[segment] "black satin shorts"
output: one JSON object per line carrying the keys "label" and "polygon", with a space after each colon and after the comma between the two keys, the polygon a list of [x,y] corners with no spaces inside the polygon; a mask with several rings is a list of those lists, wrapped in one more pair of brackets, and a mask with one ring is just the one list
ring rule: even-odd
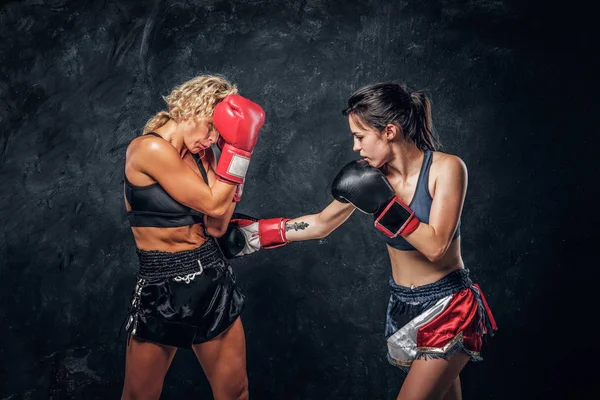
{"label": "black satin shorts", "polygon": [[244,297],[235,282],[235,277],[231,266],[227,263],[214,239],[210,239],[197,249],[173,253],[157,251],[138,251],[140,262],[140,273],[132,295],[130,311],[127,320],[126,331],[136,338],[160,344],[182,348],[189,348],[194,344],[202,343],[214,338],[227,329],[240,315],[244,306]]}

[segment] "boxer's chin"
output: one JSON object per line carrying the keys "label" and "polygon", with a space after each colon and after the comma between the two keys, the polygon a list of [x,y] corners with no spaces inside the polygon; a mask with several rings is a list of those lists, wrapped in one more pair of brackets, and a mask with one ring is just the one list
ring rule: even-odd
{"label": "boxer's chin", "polygon": [[379,164],[373,160],[367,157],[363,157],[363,160],[367,162],[369,165],[370,166],[375,168],[379,168],[384,164]]}
{"label": "boxer's chin", "polygon": [[190,151],[190,153],[195,154],[199,154],[205,151],[206,149],[207,148],[201,145],[195,145]]}

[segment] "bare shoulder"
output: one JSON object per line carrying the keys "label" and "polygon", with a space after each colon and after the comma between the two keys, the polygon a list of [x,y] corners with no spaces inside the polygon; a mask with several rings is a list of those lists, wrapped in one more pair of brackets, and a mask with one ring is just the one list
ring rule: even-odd
{"label": "bare shoulder", "polygon": [[151,135],[142,135],[132,140],[128,146],[126,154],[126,158],[131,162],[134,158],[140,161],[149,157],[155,160],[171,156],[177,156],[177,152],[171,144],[165,140]]}
{"label": "bare shoulder", "polygon": [[429,170],[437,176],[444,176],[448,177],[455,176],[466,176],[467,172],[467,167],[463,160],[458,156],[446,153],[435,151],[433,155],[431,170]]}
{"label": "bare shoulder", "polygon": [[441,152],[434,152],[430,172],[429,189],[432,196],[441,191],[445,193],[449,190],[452,191],[457,190],[457,193],[466,191],[468,178],[467,167],[461,158],[455,155]]}

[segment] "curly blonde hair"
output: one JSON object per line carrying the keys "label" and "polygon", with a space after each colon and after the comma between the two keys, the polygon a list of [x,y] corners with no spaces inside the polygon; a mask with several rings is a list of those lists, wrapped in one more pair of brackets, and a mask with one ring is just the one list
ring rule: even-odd
{"label": "curly blonde hair", "polygon": [[190,118],[199,118],[212,116],[215,106],[224,98],[229,95],[238,93],[237,87],[222,76],[218,75],[200,75],[178,86],[167,96],[162,98],[166,101],[168,107],[168,111],[161,111],[153,117],[149,119],[144,128],[143,133],[145,134],[154,130],[164,125],[171,119],[177,122]]}

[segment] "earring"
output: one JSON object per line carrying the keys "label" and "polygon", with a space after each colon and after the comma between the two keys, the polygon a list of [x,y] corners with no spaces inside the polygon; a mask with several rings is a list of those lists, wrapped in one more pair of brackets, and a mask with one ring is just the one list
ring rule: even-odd
{"label": "earring", "polygon": [[203,151],[202,155],[198,157],[201,159],[205,157],[206,150],[205,149],[201,150]]}

